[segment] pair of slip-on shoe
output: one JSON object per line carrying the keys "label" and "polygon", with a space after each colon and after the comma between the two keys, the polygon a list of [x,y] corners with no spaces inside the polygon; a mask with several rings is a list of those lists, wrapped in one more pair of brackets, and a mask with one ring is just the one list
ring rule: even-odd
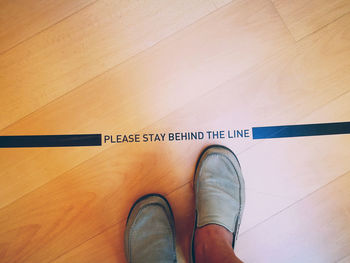
{"label": "pair of slip-on shoe", "polygon": [[[195,263],[194,252],[194,237],[196,229],[209,224],[216,224],[224,227],[233,234],[233,248],[238,234],[244,206],[244,182],[241,171],[240,165],[237,158],[231,150],[223,146],[215,145],[206,148],[202,153],[197,163],[194,179],[195,203],[195,222],[192,239],[191,252],[191,261]],[[165,198],[158,194],[149,194],[136,201],[129,214],[126,226],[125,235],[125,253],[127,261],[131,263],[146,262],[177,262],[176,255],[175,227],[173,214],[169,204]]]}

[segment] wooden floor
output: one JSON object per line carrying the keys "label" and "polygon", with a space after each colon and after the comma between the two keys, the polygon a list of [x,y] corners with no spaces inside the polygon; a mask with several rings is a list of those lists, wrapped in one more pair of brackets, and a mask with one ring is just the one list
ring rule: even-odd
{"label": "wooden floor", "polygon": [[[143,1],[113,0],[0,0],[0,135],[100,133],[104,135],[237,129],[257,126],[350,121],[350,0],[233,0],[147,0]],[[187,262],[193,221],[193,195],[191,183],[197,158],[204,147],[214,143],[224,144],[234,150],[241,162],[246,184],[246,206],[236,252],[246,262],[350,262],[350,135],[337,135],[254,141],[250,138],[193,141],[108,144],[98,147],[0,149],[0,262],[56,262],[125,262],[123,240],[125,220],[132,204],[138,197],[153,191],[167,196],[174,212],[177,230],[179,262]]]}

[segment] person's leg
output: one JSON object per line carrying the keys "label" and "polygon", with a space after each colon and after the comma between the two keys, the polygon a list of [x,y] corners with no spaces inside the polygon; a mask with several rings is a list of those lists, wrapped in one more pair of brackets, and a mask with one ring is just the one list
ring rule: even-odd
{"label": "person's leg", "polygon": [[131,263],[148,262],[167,262],[172,263],[176,262],[175,235],[175,227],[173,215],[170,206],[167,201],[163,196],[156,194],[151,194],[143,197],[136,201],[130,211],[127,221],[124,240],[125,254],[127,261]]}
{"label": "person's leg", "polygon": [[232,248],[232,233],[223,227],[218,225],[212,224],[196,229],[194,245],[195,255],[196,262],[205,263],[219,262],[224,263],[241,263],[242,261],[238,259],[234,252]]}
{"label": "person's leg", "polygon": [[191,250],[192,262],[205,263],[223,262],[232,263],[241,262],[235,254],[233,249],[235,241],[237,237],[243,211],[245,195],[244,190],[244,182],[238,160],[231,150],[222,146],[215,145],[209,147],[204,150],[199,159],[197,164],[194,181],[194,185],[196,205],[196,218],[194,234]]}

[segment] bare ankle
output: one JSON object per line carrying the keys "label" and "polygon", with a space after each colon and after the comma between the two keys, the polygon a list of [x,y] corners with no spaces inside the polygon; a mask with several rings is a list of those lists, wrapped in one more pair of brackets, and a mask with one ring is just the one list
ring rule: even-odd
{"label": "bare ankle", "polygon": [[241,262],[235,255],[232,246],[232,242],[233,238],[232,233],[225,228],[219,225],[213,224],[209,224],[196,230],[195,235],[194,247],[196,262]]}
{"label": "bare ankle", "polygon": [[230,244],[232,244],[233,238],[233,234],[224,227],[216,224],[210,224],[205,226],[204,226],[197,229],[196,232],[195,237],[199,244],[206,241],[211,240],[221,240]]}

